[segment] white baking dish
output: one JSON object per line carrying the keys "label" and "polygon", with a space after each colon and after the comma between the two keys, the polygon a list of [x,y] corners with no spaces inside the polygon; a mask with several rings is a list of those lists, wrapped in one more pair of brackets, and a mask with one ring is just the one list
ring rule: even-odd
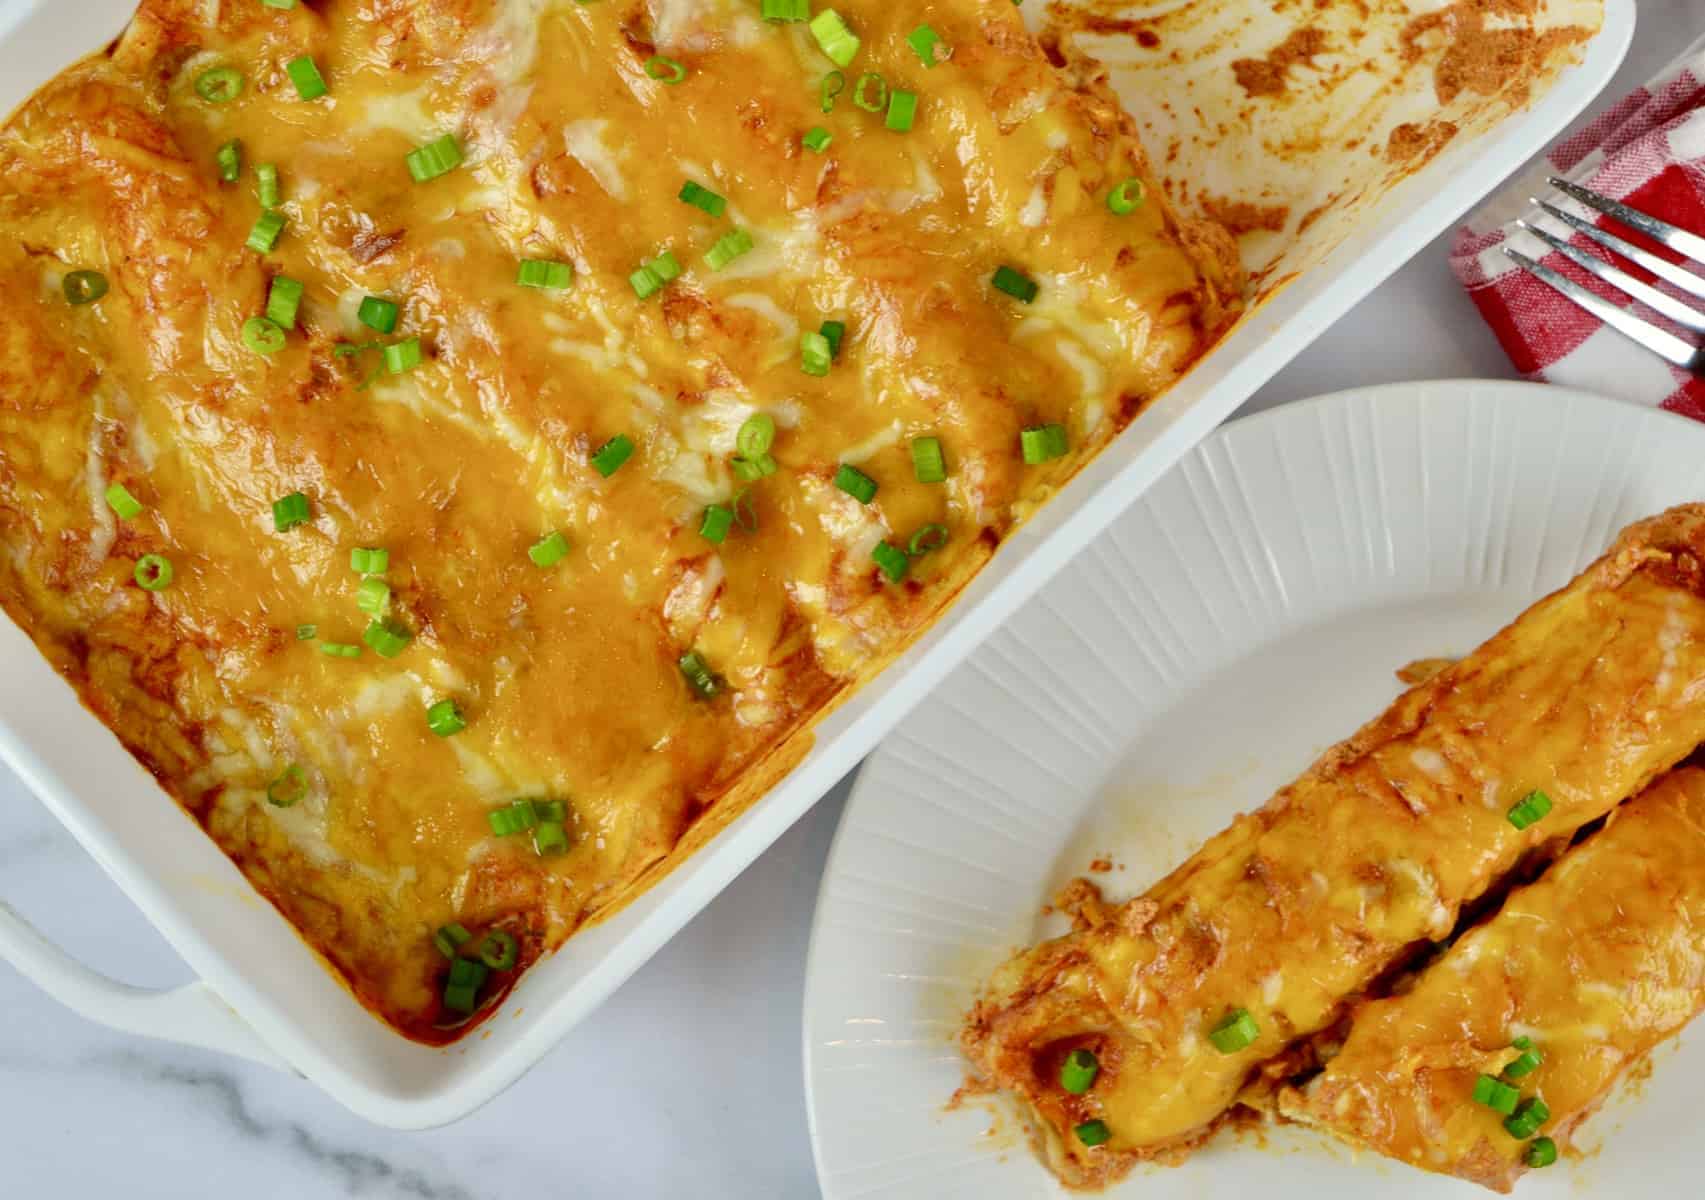
{"label": "white baking dish", "polygon": [[[1584,56],[1533,108],[1474,139],[1462,138],[1378,203],[1352,204],[1341,242],[1313,227],[1307,269],[1135,423],[1015,537],[924,639],[818,728],[814,749],[776,788],[676,871],[609,921],[582,932],[525,976],[509,999],[496,1035],[440,1050],[409,1043],[368,1014],[320,964],[290,926],[92,717],[17,628],[0,620],[0,757],[12,766],[140,907],[204,982],[167,993],[140,992],[109,981],[68,958],[0,904],[0,954],[72,1008],[119,1028],[218,1049],[297,1069],[356,1112],[379,1123],[412,1129],[456,1120],[506,1087],[620,984],[863,756],[961,659],[1174,462],[1316,336],[1555,135],[1610,79],[1633,35],[1634,0],[1606,0],[1606,21]],[[120,30],[135,0],[0,0],[0,110],[8,110],[60,68]]]}

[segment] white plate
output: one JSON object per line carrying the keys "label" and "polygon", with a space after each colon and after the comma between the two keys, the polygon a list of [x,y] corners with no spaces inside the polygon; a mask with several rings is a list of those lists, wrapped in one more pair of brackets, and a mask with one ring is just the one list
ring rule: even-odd
{"label": "white plate", "polygon": [[[966,1068],[951,1040],[979,980],[1018,944],[1061,929],[1038,915],[1054,890],[1106,852],[1124,868],[1098,878],[1116,899],[1144,889],[1240,812],[1254,807],[1400,692],[1393,671],[1414,658],[1464,653],[1597,555],[1625,523],[1705,492],[1705,427],[1665,413],[1523,383],[1425,383],[1348,392],[1236,422],[1192,452],[950,677],[866,763],[837,834],[815,915],[803,1027],[811,1132],[826,1200],[970,1196],[986,1200],[1063,1194],[1033,1156],[1013,1112],[988,1099],[944,1111]],[[1695,1194],[1705,1163],[1695,1115],[1705,1096],[1705,1039],[1663,1052],[1637,1103],[1618,1097],[1583,1132],[1603,1152],[1524,1182],[1522,1196]],[[1274,1130],[1265,1149],[1228,1134],[1180,1168],[1141,1169],[1116,1193],[1153,1199],[1250,1194],[1315,1200],[1488,1195],[1483,1190],[1338,1149],[1306,1130]]]}

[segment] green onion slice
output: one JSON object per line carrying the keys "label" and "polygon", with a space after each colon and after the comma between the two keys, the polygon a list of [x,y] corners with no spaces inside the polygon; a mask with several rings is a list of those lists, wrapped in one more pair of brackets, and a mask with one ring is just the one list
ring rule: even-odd
{"label": "green onion slice", "polygon": [[431,732],[440,737],[449,737],[465,729],[467,722],[456,702],[451,699],[445,699],[432,704],[427,711],[427,721]]}
{"label": "green onion slice", "polygon": [[669,57],[658,55],[647,60],[644,66],[646,74],[651,78],[668,86],[678,85],[686,79],[688,73],[686,68],[679,62]]}
{"label": "green onion slice", "polygon": [[374,616],[383,616],[388,610],[391,599],[391,588],[385,580],[377,576],[366,576],[358,585],[356,603],[360,610]]}
{"label": "green onion slice", "polygon": [[405,160],[412,177],[417,183],[423,183],[441,177],[462,164],[463,157],[460,145],[455,136],[447,134],[408,153]]}
{"label": "green onion slice", "polygon": [[309,55],[302,55],[288,62],[284,68],[295,86],[300,98],[305,101],[312,101],[327,94],[328,87],[313,57]]}
{"label": "green onion slice", "polygon": [[818,154],[824,153],[832,141],[832,134],[825,128],[817,125],[802,136],[801,141],[804,147]]}
{"label": "green onion slice", "polygon": [[689,685],[699,698],[707,700],[712,699],[719,693],[722,687],[722,680],[712,672],[703,658],[697,651],[693,650],[682,655],[678,661],[678,667]]}
{"label": "green onion slice", "polygon": [[256,164],[255,169],[257,199],[263,209],[275,208],[281,201],[281,190],[278,169],[275,164]]}
{"label": "green onion slice", "polygon": [[1503,1123],[1505,1128],[1513,1137],[1523,1140],[1532,1137],[1551,1115],[1549,1108],[1543,1099],[1536,1096],[1521,1102],[1513,1114],[1509,1115]]}
{"label": "green onion slice", "polygon": [[823,76],[819,86],[819,97],[821,111],[826,114],[833,110],[835,99],[846,89],[846,77],[840,70],[832,70]]}
{"label": "green onion slice", "polygon": [[876,481],[851,464],[841,463],[834,478],[834,485],[842,491],[852,496],[862,504],[869,504],[877,494],[878,488]]}
{"label": "green onion slice", "polygon": [[761,19],[770,22],[799,22],[807,20],[810,16],[809,0],[762,0],[761,9]]}
{"label": "green onion slice", "polygon": [[148,591],[160,591],[170,586],[174,577],[174,568],[168,559],[158,554],[147,554],[137,560],[133,569],[133,577],[138,586]]}
{"label": "green onion slice", "polygon": [[890,93],[885,123],[889,130],[897,132],[909,132],[913,127],[919,98],[915,93],[896,89]]}
{"label": "green onion slice", "polygon": [[699,530],[700,535],[713,544],[722,544],[726,539],[733,526],[735,518],[733,510],[726,506],[712,504],[704,509]]}
{"label": "green onion slice", "polygon": [[949,539],[949,532],[946,526],[938,523],[933,523],[924,526],[914,533],[907,547],[908,554],[915,558],[939,549],[946,545]]}
{"label": "green onion slice", "polygon": [[[889,91],[887,83],[881,74],[874,72],[866,72],[858,78],[853,94],[853,102],[860,108],[872,113],[880,112],[887,103]],[[874,93],[869,92],[873,84],[875,89]]]}
{"label": "green onion slice", "polygon": [[287,224],[286,216],[276,211],[269,210],[262,213],[253,225],[245,243],[247,247],[259,253],[268,253],[274,249]]}
{"label": "green onion slice", "polygon": [[1021,453],[1026,464],[1037,465],[1062,457],[1068,452],[1068,439],[1064,426],[1057,423],[1049,423],[1039,426],[1030,427],[1021,431]]}
{"label": "green onion slice", "polygon": [[735,229],[718,240],[706,254],[705,259],[712,270],[719,271],[754,248],[754,242],[750,234],[742,229]]}
{"label": "green onion slice", "polygon": [[118,517],[123,520],[131,520],[144,511],[144,507],[125,486],[119,483],[112,483],[105,492],[105,500]]}
{"label": "green onion slice", "polygon": [[386,299],[369,295],[363,298],[358,309],[357,318],[361,324],[382,334],[389,335],[395,331],[399,316],[399,307],[396,303]]}
{"label": "green onion slice", "polygon": [[1505,1115],[1509,1115],[1515,1112],[1520,1094],[1516,1088],[1490,1075],[1482,1074],[1476,1080],[1472,1093],[1473,1100],[1477,1103]]}
{"label": "green onion slice", "polygon": [[1101,1145],[1110,1140],[1111,1132],[1105,1121],[1094,1119],[1077,1124],[1074,1128],[1074,1133],[1082,1144],[1087,1147],[1093,1147]]}
{"label": "green onion slice", "polygon": [[388,550],[381,548],[369,548],[357,547],[351,549],[350,562],[352,571],[365,575],[382,575],[388,570],[389,558]]}
{"label": "green onion slice", "polygon": [[266,309],[266,317],[284,330],[295,329],[299,311],[305,288],[301,282],[285,276],[277,276],[271,282]]}
{"label": "green onion slice", "polygon": [[631,438],[624,434],[618,434],[608,441],[593,454],[591,461],[592,465],[603,477],[608,478],[618,471],[631,457],[635,449],[635,444]]}
{"label": "green onion slice", "polygon": [[852,33],[839,13],[834,8],[825,8],[811,19],[809,27],[822,52],[839,67],[847,67],[857,55],[861,46],[861,40]]}
{"label": "green onion slice", "polygon": [[1133,177],[1122,181],[1111,190],[1107,198],[1107,206],[1115,215],[1124,216],[1134,212],[1144,201],[1146,195],[1144,185],[1140,179]]}
{"label": "green onion slice", "polygon": [[91,270],[76,270],[65,275],[62,284],[63,293],[68,303],[74,306],[86,305],[97,301],[109,292],[109,283],[106,277],[99,272]]}
{"label": "green onion slice", "polygon": [[1255,1043],[1259,1037],[1259,1027],[1251,1014],[1245,1008],[1231,1010],[1209,1033],[1209,1040],[1223,1054],[1237,1053]]}
{"label": "green onion slice", "polygon": [[212,104],[224,104],[236,99],[244,91],[245,79],[241,71],[229,66],[220,66],[205,71],[196,78],[194,85],[196,93],[204,100]]}
{"label": "green onion slice", "polygon": [[805,374],[821,377],[829,375],[833,356],[833,348],[828,338],[819,332],[807,332],[801,334],[801,369]]}
{"label": "green onion slice", "polygon": [[278,353],[285,347],[287,338],[284,329],[275,321],[267,317],[253,317],[245,321],[240,330],[241,341],[248,349],[265,357]]}
{"label": "green onion slice", "polygon": [[908,35],[906,40],[927,70],[951,58],[952,50],[943,41],[933,28],[926,23],[919,26]]}
{"label": "green onion slice", "polygon": [[345,658],[358,658],[361,653],[361,646],[334,642],[321,642],[319,648],[321,653],[327,656]]}
{"label": "green onion slice", "polygon": [[1025,303],[1032,303],[1040,290],[1036,282],[1014,268],[1003,265],[996,270],[992,282],[995,289],[1016,298]]}
{"label": "green onion slice", "polygon": [[897,583],[903,580],[910,570],[910,558],[903,550],[883,540],[872,551],[872,559],[889,581]]}
{"label": "green onion slice", "polygon": [[1524,1151],[1524,1163],[1531,1168],[1543,1168],[1556,1162],[1558,1155],[1556,1143],[1549,1137],[1538,1137],[1528,1144]]}
{"label": "green onion slice", "polygon": [[944,482],[948,478],[943,448],[940,439],[935,437],[922,437],[911,440],[911,452],[915,476],[919,482],[932,484]]}
{"label": "green onion slice", "polygon": [[216,162],[221,180],[227,183],[237,182],[241,174],[242,154],[240,141],[233,139],[222,144],[216,152]]}
{"label": "green onion slice", "polygon": [[376,619],[369,624],[363,633],[363,641],[383,658],[394,658],[401,654],[412,639],[412,633],[395,621],[386,619]]}
{"label": "green onion slice", "polygon": [[846,331],[846,323],[836,320],[823,321],[819,331],[822,336],[828,341],[832,358],[839,358]]}
{"label": "green onion slice", "polygon": [[565,290],[573,284],[574,274],[572,265],[560,261],[522,260],[519,266],[517,281],[519,285],[544,290]]}
{"label": "green onion slice", "polygon": [[1553,806],[1551,799],[1542,790],[1534,789],[1508,811],[1508,820],[1518,830],[1524,830],[1537,822],[1549,813]]}
{"label": "green onion slice", "polygon": [[738,431],[736,441],[736,452],[743,458],[754,459],[766,454],[772,447],[776,433],[776,423],[770,414],[758,411],[747,418]]}
{"label": "green onion slice", "polygon": [[561,822],[551,821],[542,821],[534,832],[534,847],[537,854],[542,857],[564,853],[569,849],[569,840],[564,826]]}
{"label": "green onion slice", "polygon": [[284,532],[308,522],[311,518],[311,507],[308,498],[302,492],[293,492],[275,501],[272,506],[275,531]]}
{"label": "green onion slice", "polygon": [[472,935],[464,926],[456,922],[452,922],[438,928],[433,937],[434,945],[445,958],[455,960],[459,948],[470,940]]}
{"label": "green onion slice", "polygon": [[1059,1074],[1060,1086],[1070,1094],[1080,1095],[1088,1091],[1093,1084],[1099,1072],[1099,1063],[1094,1053],[1083,1047],[1071,1051],[1062,1062]]}
{"label": "green onion slice", "polygon": [[678,196],[681,201],[700,209],[714,218],[721,218],[726,210],[727,202],[725,198],[693,181],[689,180],[684,182]]}
{"label": "green onion slice", "polygon": [[305,772],[299,765],[292,763],[285,768],[282,773],[269,784],[266,793],[268,802],[274,806],[284,808],[292,807],[306,797],[308,788]]}
{"label": "green onion slice", "polygon": [[297,640],[302,641],[309,641],[314,639],[317,635],[317,625],[310,623],[298,624],[295,631]]}
{"label": "green onion slice", "polygon": [[493,929],[486,932],[478,945],[477,952],[481,961],[492,970],[505,971],[513,969],[518,961],[518,941],[512,934],[500,929]]}
{"label": "green onion slice", "polygon": [[415,337],[396,342],[384,348],[383,357],[386,371],[392,375],[400,375],[418,367],[422,361],[422,350],[419,338]]}
{"label": "green onion slice", "polygon": [[1530,1039],[1520,1038],[1512,1046],[1521,1051],[1518,1057],[1506,1064],[1502,1073],[1505,1078],[1513,1080],[1522,1078],[1532,1073],[1544,1061],[1541,1052],[1533,1047]]}
{"label": "green onion slice", "polygon": [[564,559],[570,551],[570,542],[560,531],[552,531],[528,550],[529,557],[539,568],[547,568],[555,565]]}
{"label": "green onion slice", "polygon": [[732,460],[731,465],[736,477],[743,481],[754,482],[773,474],[778,470],[778,462],[768,453],[752,458],[737,456]]}
{"label": "green onion slice", "polygon": [[735,519],[743,531],[749,534],[758,532],[758,520],[751,497],[749,488],[742,488],[734,496],[732,504]]}

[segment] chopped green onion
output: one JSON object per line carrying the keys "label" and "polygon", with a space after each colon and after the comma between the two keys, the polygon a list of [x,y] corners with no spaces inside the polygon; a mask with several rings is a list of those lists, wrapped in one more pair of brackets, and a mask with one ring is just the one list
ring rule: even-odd
{"label": "chopped green onion", "polygon": [[305,773],[299,765],[292,763],[286,767],[280,775],[269,783],[266,794],[268,802],[274,806],[284,808],[292,807],[305,798],[308,790]]}
{"label": "chopped green onion", "polygon": [[1143,203],[1145,198],[1145,187],[1140,179],[1133,177],[1124,180],[1112,189],[1107,198],[1107,205],[1110,211],[1119,216],[1128,215]]}
{"label": "chopped green onion", "polygon": [[1502,1073],[1505,1078],[1513,1080],[1522,1078],[1532,1073],[1543,1061],[1543,1054],[1532,1046],[1531,1038],[1517,1038],[1511,1047],[1522,1052],[1517,1057],[1505,1065]]}
{"label": "chopped green onion", "polygon": [[144,507],[125,486],[119,483],[112,483],[105,492],[105,500],[121,520],[131,520],[143,511]]}
{"label": "chopped green onion", "polygon": [[492,810],[487,815],[488,823],[494,834],[499,837],[510,836],[535,828],[542,819],[534,803],[526,799],[517,799],[505,808]]}
{"label": "chopped green onion", "polygon": [[1518,830],[1524,830],[1541,819],[1552,810],[1552,802],[1546,793],[1536,789],[1528,794],[1508,811],[1507,817],[1510,823]]}
{"label": "chopped green onion", "polygon": [[1522,1102],[1516,1109],[1503,1123],[1506,1131],[1516,1138],[1522,1140],[1532,1137],[1551,1115],[1548,1105],[1540,1097],[1533,1097]]}
{"label": "chopped green onion", "polygon": [[1077,1124],[1074,1128],[1074,1133],[1082,1144],[1087,1147],[1093,1147],[1101,1145],[1110,1140],[1111,1132],[1105,1121],[1094,1119]]}
{"label": "chopped green onion", "polygon": [[830,320],[822,323],[819,332],[829,343],[832,358],[839,358],[846,331],[846,323],[836,320]]}
{"label": "chopped green onion", "polygon": [[629,276],[629,281],[639,299],[645,300],[681,274],[681,268],[673,253],[666,251],[641,267]]}
{"label": "chopped green onion", "polygon": [[683,185],[678,196],[681,201],[700,209],[714,218],[721,218],[724,214],[727,202],[725,198],[689,179]]}
{"label": "chopped green onion", "polygon": [[687,69],[679,62],[666,56],[656,55],[647,60],[644,66],[646,74],[651,78],[669,86],[675,86],[684,81],[687,76]]}
{"label": "chopped green onion", "polygon": [[391,588],[385,580],[377,576],[366,576],[358,586],[356,602],[359,609],[373,616],[383,616],[388,610],[391,599]]}
{"label": "chopped green onion", "polygon": [[569,841],[563,823],[554,821],[545,821],[540,823],[534,834],[534,851],[541,857],[564,853],[569,849]]}
{"label": "chopped green onion", "polygon": [[1477,1079],[1471,1096],[1475,1102],[1508,1116],[1515,1112],[1520,1094],[1517,1089],[1491,1075],[1481,1074]]}
{"label": "chopped green onion", "polygon": [[801,369],[806,374],[820,377],[829,375],[833,354],[833,349],[828,339],[819,332],[806,331],[801,336]]}
{"label": "chopped green onion", "polygon": [[682,269],[678,261],[671,251],[665,251],[652,260],[648,265],[649,269],[665,284],[672,281],[680,276]]}
{"label": "chopped green onion", "polygon": [[1062,1063],[1059,1074],[1059,1081],[1062,1088],[1070,1094],[1080,1095],[1088,1091],[1099,1073],[1099,1063],[1093,1052],[1084,1048],[1071,1050]]}
{"label": "chopped green onion", "polygon": [[876,481],[851,464],[841,463],[834,478],[834,485],[842,491],[852,496],[862,504],[869,504],[874,498],[878,489]]}
{"label": "chopped green onion", "polygon": [[409,152],[405,160],[412,177],[418,183],[424,183],[442,176],[461,165],[463,157],[459,143],[454,135],[447,134]]}
{"label": "chopped green onion", "polygon": [[66,274],[62,282],[62,289],[68,303],[74,306],[90,304],[105,296],[109,290],[109,283],[106,277],[99,272],[91,270],[77,270]]}
{"label": "chopped green onion", "polygon": [[772,448],[776,432],[776,423],[770,414],[758,411],[747,418],[738,431],[736,441],[736,451],[743,458],[756,459],[764,455]]}
{"label": "chopped green onion", "polygon": [[281,201],[281,190],[277,165],[268,163],[255,165],[255,170],[257,198],[262,208],[267,209],[275,208]]}
{"label": "chopped green onion", "polygon": [[832,135],[826,128],[819,126],[813,128],[803,135],[801,140],[804,147],[818,154],[824,153],[832,141]]}
{"label": "chopped green onion", "polygon": [[282,214],[272,209],[262,213],[252,227],[246,241],[247,247],[259,253],[268,253],[274,249],[287,224],[287,218]]}
{"label": "chopped green onion", "polygon": [[293,492],[275,501],[272,506],[272,510],[276,532],[284,532],[308,522],[311,518],[311,507],[308,498],[302,492]]}
{"label": "chopped green onion", "polygon": [[924,526],[915,532],[910,540],[907,548],[909,556],[916,557],[929,553],[946,545],[949,539],[949,532],[945,525],[933,523]]}
{"label": "chopped green onion", "polygon": [[241,142],[233,138],[221,145],[216,152],[216,160],[221,180],[227,183],[234,183],[240,178],[242,161]]}
{"label": "chopped green onion", "polygon": [[285,67],[286,72],[294,84],[300,98],[305,101],[312,101],[327,94],[328,88],[322,75],[312,56],[302,55],[288,62]]}
{"label": "chopped green onion", "polygon": [[809,19],[809,0],[762,0],[761,15],[763,20],[771,22],[800,22]]}
{"label": "chopped green onion", "polygon": [[470,940],[472,935],[464,926],[456,922],[452,922],[438,928],[433,937],[434,945],[446,959],[456,959],[459,948]]}
{"label": "chopped green onion", "polygon": [[861,41],[848,27],[843,19],[834,8],[826,8],[813,17],[809,27],[823,53],[838,66],[843,68],[849,65],[859,52]]}
{"label": "chopped green onion", "polygon": [[244,91],[245,81],[243,73],[229,65],[209,69],[198,76],[194,84],[195,91],[204,100],[213,104],[225,104],[237,98]]}
{"label": "chopped green onion", "polygon": [[562,800],[550,800],[546,801],[530,801],[532,808],[538,820],[542,822],[554,822],[561,824],[566,823],[566,806]]}
{"label": "chopped green onion", "polygon": [[734,496],[732,507],[736,521],[746,533],[755,533],[758,528],[758,521],[750,494],[750,489],[742,488]]}
{"label": "chopped green onion", "polygon": [[742,229],[735,229],[718,240],[706,254],[705,259],[712,270],[719,271],[754,248],[754,243],[750,234]]}
{"label": "chopped green onion", "polygon": [[714,544],[721,544],[726,540],[734,521],[734,512],[728,507],[721,505],[709,505],[704,510],[699,531],[700,535]]}
{"label": "chopped green onion", "polygon": [[486,981],[490,970],[484,964],[474,959],[466,958],[457,958],[451,964],[449,979],[452,984],[471,987],[477,989]]}
{"label": "chopped green onion", "polygon": [[914,93],[896,89],[890,93],[885,124],[890,131],[907,132],[913,128],[919,97]]}
{"label": "chopped green onion", "polygon": [[271,7],[276,9],[287,10],[295,8],[298,0],[261,0],[264,6]]}
{"label": "chopped green onion", "polygon": [[478,1006],[477,995],[479,989],[466,985],[447,984],[443,992],[442,1003],[446,1009],[464,1014],[472,1014]]}
{"label": "chopped green onion", "polygon": [[383,658],[395,658],[404,650],[412,639],[413,634],[395,621],[376,619],[368,625],[363,634],[363,641]]}
{"label": "chopped green onion", "polygon": [[297,640],[302,641],[309,641],[314,639],[317,635],[317,625],[310,623],[304,623],[297,626],[295,631]]}
{"label": "chopped green onion", "polygon": [[911,452],[916,480],[922,483],[940,483],[946,481],[947,473],[941,441],[935,437],[920,437],[911,441]]}
{"label": "chopped green onion", "polygon": [[329,657],[352,658],[360,657],[361,647],[356,645],[332,642],[322,642],[319,647],[321,653]]}
{"label": "chopped green onion", "polygon": [[[868,72],[861,75],[858,79],[853,92],[853,102],[860,108],[872,113],[880,112],[888,101],[888,85],[881,74],[874,72]],[[874,95],[866,94],[872,83],[876,89]]]}
{"label": "chopped green onion", "polygon": [[533,260],[521,260],[517,279],[518,285],[547,290],[564,290],[572,285],[574,277],[573,267],[567,263],[555,261]]}
{"label": "chopped green onion", "polygon": [[702,656],[695,650],[683,654],[678,661],[680,671],[699,698],[708,700],[714,698],[721,690],[722,682],[709,668]]}
{"label": "chopped green onion", "polygon": [[427,722],[430,731],[441,738],[451,736],[465,729],[467,723],[457,703],[450,698],[433,703],[427,710]]}
{"label": "chopped green onion", "polygon": [[873,550],[871,555],[872,559],[891,582],[901,582],[910,570],[910,558],[904,551],[883,540]]}
{"label": "chopped green onion", "polygon": [[778,465],[774,457],[766,453],[752,458],[737,456],[733,459],[731,465],[736,477],[743,481],[754,482],[777,472]]}
{"label": "chopped green onion", "polygon": [[505,971],[515,968],[518,958],[518,943],[516,938],[505,930],[493,929],[486,932],[478,945],[477,952],[481,961],[492,970]]}
{"label": "chopped green onion", "polygon": [[383,575],[388,569],[389,558],[388,550],[381,548],[369,548],[357,547],[351,549],[350,562],[352,571],[365,575]]}
{"label": "chopped green onion", "polygon": [[1209,1040],[1223,1054],[1237,1053],[1255,1043],[1259,1037],[1259,1027],[1251,1014],[1245,1009],[1240,1008],[1229,1011],[1209,1033]]}
{"label": "chopped green onion", "polygon": [[1558,1155],[1556,1143],[1549,1137],[1538,1137],[1528,1144],[1524,1151],[1524,1163],[1531,1168],[1543,1168],[1556,1162]]}
{"label": "chopped green onion", "polygon": [[298,281],[285,276],[277,276],[271,282],[265,316],[284,330],[295,328],[300,306],[304,293],[304,285]]}
{"label": "chopped green onion", "polygon": [[398,322],[399,306],[394,302],[374,296],[366,296],[362,300],[357,313],[358,321],[365,326],[385,335],[393,333]]}
{"label": "chopped green onion", "polygon": [[1034,281],[1012,267],[1003,265],[997,269],[991,282],[995,288],[1026,303],[1033,303],[1040,289]]}
{"label": "chopped green onion", "polygon": [[138,586],[148,591],[161,591],[172,583],[174,576],[174,568],[168,559],[158,554],[147,554],[138,559],[133,568],[133,577]]}
{"label": "chopped green onion", "polygon": [[253,317],[245,321],[240,331],[241,340],[247,349],[264,356],[269,356],[282,350],[286,344],[286,335],[284,330],[278,323],[267,317]]}
{"label": "chopped green onion", "polygon": [[841,71],[833,70],[823,76],[819,86],[820,110],[826,114],[833,110],[835,98],[845,91],[846,77]]}
{"label": "chopped green onion", "polygon": [[951,48],[946,46],[933,28],[926,23],[919,26],[907,36],[907,42],[927,69],[931,69],[951,56]]}
{"label": "chopped green onion", "polygon": [[1024,462],[1030,465],[1038,465],[1064,456],[1068,450],[1068,439],[1063,424],[1049,423],[1039,426],[1030,427],[1021,431],[1021,450]]}
{"label": "chopped green onion", "polygon": [[530,558],[536,566],[543,568],[554,566],[565,558],[570,550],[570,542],[560,531],[553,531],[530,548],[528,552]]}
{"label": "chopped green onion", "polygon": [[610,477],[624,465],[634,453],[635,444],[631,438],[624,434],[618,434],[608,441],[594,453],[591,460],[592,466],[605,478]]}
{"label": "chopped green onion", "polygon": [[416,337],[394,343],[384,348],[383,357],[386,370],[391,375],[403,374],[419,366],[422,361],[422,353],[420,339]]}

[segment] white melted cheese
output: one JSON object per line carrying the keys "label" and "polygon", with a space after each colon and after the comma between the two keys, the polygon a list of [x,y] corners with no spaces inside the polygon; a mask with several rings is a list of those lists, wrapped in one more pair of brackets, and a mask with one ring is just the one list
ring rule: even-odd
{"label": "white melted cheese", "polygon": [[900,439],[902,431],[901,424],[897,421],[860,442],[856,443],[845,448],[840,455],[840,461],[853,465],[857,465],[870,459],[882,450],[897,444]]}
{"label": "white melted cheese", "polygon": [[442,136],[443,122],[427,108],[428,90],[425,85],[408,91],[384,92],[372,97],[358,112],[352,133],[365,133],[393,131],[403,135],[416,144],[423,144]]}
{"label": "white melted cheese", "polygon": [[1410,758],[1413,765],[1435,782],[1447,785],[1451,780],[1448,762],[1440,751],[1426,747],[1417,747],[1411,750]]}
{"label": "white melted cheese", "polygon": [[568,153],[590,173],[604,191],[614,199],[624,201],[627,197],[627,188],[620,164],[614,152],[602,140],[610,123],[607,119],[589,118],[568,123],[564,129],[564,137]]}

